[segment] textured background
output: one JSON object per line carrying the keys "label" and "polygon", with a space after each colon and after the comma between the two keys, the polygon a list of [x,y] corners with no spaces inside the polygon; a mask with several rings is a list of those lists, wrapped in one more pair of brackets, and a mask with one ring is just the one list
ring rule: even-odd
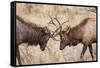
{"label": "textured background", "polygon": [[[73,27],[79,24],[83,19],[87,17],[91,17],[96,18],[96,9],[92,7],[82,7],[66,6],[62,6],[48,5],[34,4],[36,5],[32,4],[26,4],[22,3],[24,4],[19,3],[21,4],[18,3],[16,7],[17,7],[17,15],[21,16],[25,21],[37,24],[37,25],[42,27],[47,26],[50,30],[51,32],[55,30],[57,28],[54,25],[50,24],[47,23],[51,20],[50,19],[48,16],[49,15],[53,17],[56,15],[58,16],[58,19],[61,23],[67,20],[69,20],[69,22],[68,22],[63,25],[63,29],[65,29],[66,25],[71,25],[69,26]],[[55,41],[51,39],[48,42],[47,46],[45,50],[46,51],[41,51],[39,45],[35,46],[30,46],[29,47],[27,43],[24,43],[19,46],[21,55],[21,60],[22,64],[26,65],[29,64],[36,64],[51,63],[68,62],[83,61],[81,60],[80,59],[80,54],[82,50],[83,45],[80,43],[76,46],[75,47],[71,46],[73,47],[69,47],[67,46],[63,51],[59,50],[60,41]],[[90,61],[92,60],[89,52],[88,49],[87,50],[84,56],[84,61]],[[93,52],[96,60],[96,43],[95,43],[91,46],[93,46]],[[54,21],[57,25],[58,28],[59,26],[55,20]],[[55,38],[59,39],[59,36],[58,36]]]}

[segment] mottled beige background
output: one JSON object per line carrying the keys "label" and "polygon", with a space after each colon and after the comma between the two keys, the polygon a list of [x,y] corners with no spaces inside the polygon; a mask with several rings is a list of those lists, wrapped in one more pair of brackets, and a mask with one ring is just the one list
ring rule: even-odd
{"label": "mottled beige background", "polygon": [[[69,26],[73,27],[79,24],[83,19],[87,17],[91,17],[96,18],[96,9],[92,7],[84,7],[72,6],[68,6],[52,5],[47,5],[37,4],[33,4],[17,3],[16,6],[16,11],[17,15],[21,16],[25,21],[37,24],[37,25],[42,27],[47,26],[50,30],[51,32],[55,30],[59,26],[55,20],[54,21],[57,25],[57,27],[56,27],[53,25],[47,23],[51,20],[50,19],[48,16],[49,15],[53,17],[57,15],[59,20],[61,23],[67,20],[69,20],[69,22],[68,22],[63,25],[63,30],[66,26],[67,25],[71,25]],[[73,47],[68,47],[68,46],[63,50],[62,51],[60,50],[59,49],[60,42],[59,41],[55,41],[51,39],[48,42],[47,46],[45,50],[46,51],[41,51],[38,44],[38,46],[28,46],[27,43],[24,43],[19,46],[21,55],[21,61],[23,65],[36,64],[53,63],[70,62],[81,61],[80,58],[80,54],[82,50],[83,45],[80,42],[77,46]],[[90,54],[88,50],[87,50],[84,56],[85,61],[90,61],[92,60]],[[96,60],[96,43],[94,43],[93,46],[93,50],[95,58]],[[58,39],[59,39],[59,36],[55,37]]]}

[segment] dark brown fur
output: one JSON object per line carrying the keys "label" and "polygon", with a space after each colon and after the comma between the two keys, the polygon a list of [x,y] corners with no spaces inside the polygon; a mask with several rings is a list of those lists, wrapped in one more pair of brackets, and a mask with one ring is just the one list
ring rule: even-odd
{"label": "dark brown fur", "polygon": [[46,46],[51,34],[50,35],[50,31],[46,28],[48,27],[42,27],[44,28],[40,27],[39,27],[34,24],[33,25],[28,22],[25,22],[22,18],[17,15],[16,18],[16,53],[17,51],[16,56],[18,60],[18,62],[21,66],[20,54],[18,46],[23,43],[28,43],[30,45],[34,45],[32,44],[36,45],[39,44],[40,45],[40,49],[43,51],[44,51]]}
{"label": "dark brown fur", "polygon": [[94,18],[85,18],[80,24],[70,29],[68,33],[66,29],[66,31],[61,31],[60,34],[60,40],[61,38],[60,45],[60,50],[63,50],[67,45],[71,46],[72,44],[74,46],[78,44],[79,43],[83,43],[84,47],[83,45],[83,50],[82,50],[80,58],[82,59],[87,48],[88,46],[89,48],[89,49],[92,59],[94,59],[92,47],[92,43],[96,42],[96,22]]}

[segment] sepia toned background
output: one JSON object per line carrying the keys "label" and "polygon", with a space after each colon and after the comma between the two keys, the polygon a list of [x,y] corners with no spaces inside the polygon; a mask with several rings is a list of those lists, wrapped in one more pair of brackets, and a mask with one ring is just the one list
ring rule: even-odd
{"label": "sepia toned background", "polygon": [[[28,22],[35,23],[37,25],[42,27],[47,26],[50,30],[52,33],[58,26],[59,28],[59,26],[56,21],[54,21],[57,25],[57,27],[53,26],[55,25],[49,24],[48,24],[50,20],[50,19],[48,15],[52,16],[53,17],[57,15],[59,20],[61,23],[67,20],[70,20],[63,25],[63,30],[67,25],[71,25],[69,26],[73,27],[79,24],[83,19],[87,17],[91,17],[96,18],[96,9],[92,7],[84,7],[68,6],[62,6],[50,5],[34,4],[17,3],[16,6],[16,11],[17,15],[21,16],[24,20]],[[59,41],[55,41],[51,39],[48,42],[47,46],[45,50],[46,51],[41,51],[39,45],[37,46],[28,46],[27,43],[25,43],[21,44],[19,48],[20,48],[21,58],[21,63],[22,61],[23,65],[36,64],[53,63],[70,62],[82,61],[80,59],[80,54],[82,50],[83,45],[80,42],[77,46],[73,47],[68,47],[68,46],[63,50],[62,51],[60,50],[59,49],[60,42]],[[84,61],[88,61],[92,60],[90,54],[87,50],[84,56]],[[93,46],[93,51],[96,58],[96,43],[94,43]],[[59,39],[59,36],[57,36],[57,39]]]}

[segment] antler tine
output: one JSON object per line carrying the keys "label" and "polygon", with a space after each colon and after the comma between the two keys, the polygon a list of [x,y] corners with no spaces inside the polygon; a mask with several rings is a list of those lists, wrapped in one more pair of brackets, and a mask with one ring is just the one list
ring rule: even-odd
{"label": "antler tine", "polygon": [[50,20],[49,24],[53,24],[55,27],[56,25],[53,21],[52,17],[49,15],[48,15],[51,20]]}
{"label": "antler tine", "polygon": [[[65,21],[61,24],[57,17],[57,14],[54,18],[57,22],[59,25],[59,27],[52,33],[51,37],[54,38],[56,37],[54,36],[58,36],[56,35],[60,33],[58,31],[59,29],[61,33],[62,29],[62,25],[67,22],[70,20],[67,20]],[[56,25],[53,21],[51,16],[49,14],[49,18],[50,17],[52,22]],[[56,38],[55,40],[57,41]],[[56,33],[56,34],[55,35],[55,33]]]}
{"label": "antler tine", "polygon": [[60,26],[59,28],[61,32],[62,29],[62,25],[58,19],[57,18],[57,14],[54,19],[55,19]]}
{"label": "antler tine", "polygon": [[53,35],[62,27],[57,28],[55,31],[54,31],[52,35]]}
{"label": "antler tine", "polygon": [[55,19],[60,26],[61,26],[61,24],[59,20],[58,21],[57,17],[53,18]]}
{"label": "antler tine", "polygon": [[[48,15],[51,20],[50,20],[49,24],[52,24],[57,27],[53,20],[53,18],[49,15]],[[60,41],[58,40],[53,36],[55,33],[55,32],[59,31],[57,30],[55,31],[51,34],[51,37],[53,40]]]}
{"label": "antler tine", "polygon": [[[54,34],[60,29],[60,27],[58,28],[51,34],[51,38],[56,41],[60,41],[56,39]],[[58,33],[57,32],[57,34],[58,34]]]}
{"label": "antler tine", "polygon": [[69,20],[64,21],[61,25],[62,25],[67,22],[69,22]]}

